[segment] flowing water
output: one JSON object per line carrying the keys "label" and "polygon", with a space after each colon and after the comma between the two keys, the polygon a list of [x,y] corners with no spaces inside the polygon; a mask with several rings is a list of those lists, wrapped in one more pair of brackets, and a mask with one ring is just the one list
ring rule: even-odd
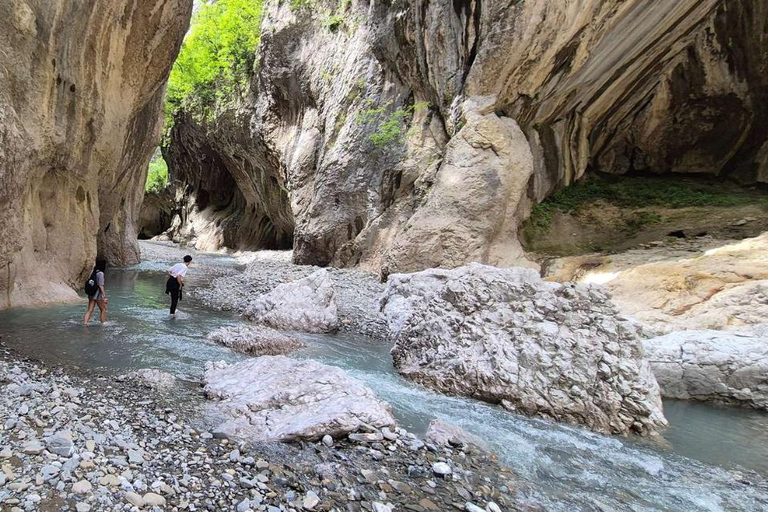
{"label": "flowing water", "polygon": [[[417,433],[423,432],[431,419],[438,418],[452,422],[486,440],[502,461],[535,486],[526,491],[532,503],[544,503],[548,510],[655,511],[768,511],[768,488],[757,474],[768,475],[768,415],[753,411],[681,402],[665,402],[665,410],[671,425],[659,440],[627,439],[600,435],[581,429],[515,415],[481,402],[436,394],[405,381],[393,370],[388,346],[350,335],[303,335],[309,347],[296,355],[342,367],[374,389],[392,407],[401,425]],[[246,357],[205,341],[205,334],[216,328],[241,322],[236,316],[207,309],[192,297],[184,297],[177,318],[169,318],[164,288],[166,263],[148,262],[127,270],[110,270],[106,273],[109,302],[108,322],[102,326],[94,319],[89,327],[82,326],[83,304],[0,311],[0,331],[9,347],[46,362],[123,373],[130,369],[148,367],[165,369],[184,379],[199,379],[206,360],[236,361]],[[195,259],[201,265],[234,265],[234,259],[209,256]],[[188,288],[204,283],[190,271]],[[741,471],[758,484],[739,483]]]}

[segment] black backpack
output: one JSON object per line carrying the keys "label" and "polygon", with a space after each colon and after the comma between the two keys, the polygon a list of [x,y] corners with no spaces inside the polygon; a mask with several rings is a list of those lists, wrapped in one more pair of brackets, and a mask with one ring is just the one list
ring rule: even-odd
{"label": "black backpack", "polygon": [[96,277],[98,270],[94,270],[89,278],[86,283],[84,289],[86,295],[91,296],[95,295],[99,290]]}

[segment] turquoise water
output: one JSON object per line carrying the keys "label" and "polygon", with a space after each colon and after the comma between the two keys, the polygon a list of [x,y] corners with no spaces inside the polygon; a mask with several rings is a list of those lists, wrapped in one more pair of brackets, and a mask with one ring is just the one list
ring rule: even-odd
{"label": "turquoise water", "polygon": [[[668,402],[664,405],[672,427],[655,440],[603,436],[581,429],[518,416],[481,402],[436,394],[405,381],[393,370],[388,345],[351,335],[303,335],[309,346],[295,357],[310,358],[342,367],[374,389],[380,397],[391,404],[400,424],[415,432],[423,432],[430,420],[436,417],[452,422],[485,439],[504,462],[543,491],[530,497],[533,502],[544,502],[550,510],[719,511],[768,510],[768,490],[764,484],[748,485],[737,482],[731,470],[752,470],[768,476],[768,415],[753,411],[681,402]],[[146,367],[161,368],[192,381],[200,378],[205,361],[217,360],[236,361],[246,357],[205,341],[205,334],[219,327],[238,324],[239,317],[207,309],[188,294],[181,303],[177,318],[168,317],[168,298],[164,293],[166,263],[148,262],[132,269],[107,271],[109,303],[108,322],[102,326],[94,319],[88,328],[81,325],[85,305],[64,305],[0,312],[0,331],[9,347],[46,362],[121,373],[129,369]],[[232,265],[232,260],[220,258],[195,258],[199,267],[207,264]],[[187,289],[206,284],[202,273],[189,272]]]}

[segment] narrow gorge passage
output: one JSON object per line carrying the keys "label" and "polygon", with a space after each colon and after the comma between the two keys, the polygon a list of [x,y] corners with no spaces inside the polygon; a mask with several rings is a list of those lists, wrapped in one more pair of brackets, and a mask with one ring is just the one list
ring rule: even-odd
{"label": "narrow gorge passage", "polygon": [[[571,510],[598,505],[613,507],[650,507],[655,510],[691,510],[723,507],[727,510],[756,510],[768,497],[760,487],[734,488],[732,468],[747,469],[768,476],[768,420],[763,414],[732,408],[716,408],[701,404],[665,403],[671,425],[658,441],[604,436],[581,429],[527,418],[473,400],[453,398],[431,392],[402,379],[392,367],[388,344],[346,333],[333,335],[303,334],[307,347],[294,356],[340,366],[375,390],[380,397],[392,405],[397,420],[406,428],[421,435],[432,418],[449,421],[484,439],[499,457],[526,481],[532,482],[545,494],[529,496],[532,502],[544,504],[551,510]],[[158,368],[193,382],[199,381],[205,362],[223,360],[234,363],[246,357],[205,340],[205,334],[217,328],[241,324],[243,320],[234,315],[210,310],[191,294],[182,301],[179,318],[170,319],[166,316],[163,271],[174,260],[149,261],[124,269],[112,269],[106,274],[111,292],[110,319],[106,325],[83,328],[80,324],[82,310],[76,306],[55,306],[0,312],[5,344],[24,355],[37,358],[50,365],[74,366],[108,375],[118,375],[137,368]],[[227,273],[239,265],[233,257],[195,254],[198,276],[190,278],[190,287],[205,287],[212,275]],[[155,251],[169,246],[150,242]]]}

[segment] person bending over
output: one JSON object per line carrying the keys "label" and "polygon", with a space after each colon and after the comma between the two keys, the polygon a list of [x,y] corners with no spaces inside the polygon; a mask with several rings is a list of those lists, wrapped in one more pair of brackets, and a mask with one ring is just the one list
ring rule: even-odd
{"label": "person bending over", "polygon": [[175,315],[178,303],[178,302],[182,297],[183,280],[186,275],[188,268],[192,261],[192,258],[189,254],[183,257],[183,263],[177,263],[168,270],[169,277],[166,286],[165,294],[170,294],[171,298],[170,315]]}
{"label": "person bending over", "polygon": [[100,260],[96,262],[94,268],[85,285],[85,291],[88,296],[88,304],[83,323],[87,325],[96,306],[98,305],[100,312],[99,319],[102,324],[106,321],[107,305],[107,298],[105,288],[105,283],[104,272],[106,268],[106,261]]}

